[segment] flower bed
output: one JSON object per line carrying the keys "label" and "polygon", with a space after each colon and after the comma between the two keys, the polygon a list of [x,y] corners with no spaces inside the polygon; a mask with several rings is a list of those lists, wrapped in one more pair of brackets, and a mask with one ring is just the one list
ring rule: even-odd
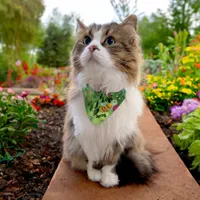
{"label": "flower bed", "polygon": [[69,67],[64,66],[56,69],[54,68],[41,67],[36,62],[33,66],[29,66],[26,61],[22,61],[18,60],[15,65],[14,69],[9,69],[7,73],[7,77],[6,81],[0,83],[0,87],[5,87],[26,88],[38,88],[42,90],[49,88],[55,93],[64,95],[63,94],[64,88],[66,87],[68,83]]}
{"label": "flower bed", "polygon": [[[184,49],[184,56],[177,56],[180,60],[174,58],[174,62],[178,60],[178,65],[176,69],[169,67],[169,70],[162,71],[155,74],[148,74],[146,83],[139,87],[141,88],[150,108],[157,121],[183,160],[194,176],[198,183],[200,183],[200,125],[199,127],[200,121],[200,36],[198,36],[194,39],[193,39],[189,46]],[[178,49],[170,49],[171,52],[176,52]],[[170,65],[170,63],[165,63],[165,66]]]}
{"label": "flower bed", "polygon": [[16,200],[17,199],[34,199],[41,200],[45,192],[56,169],[61,158],[61,140],[65,111],[62,107],[50,107],[48,108],[41,108],[39,112],[39,117],[40,121],[39,125],[38,130],[31,131],[25,138],[25,142],[20,145],[20,149],[23,150],[23,153],[12,161],[8,163],[0,163],[0,196],[4,199]]}
{"label": "flower bed", "polygon": [[50,95],[49,90],[45,90],[43,95],[36,97],[30,99],[27,92],[23,92],[19,95],[15,95],[11,88],[7,90],[0,88],[0,107],[1,111],[0,122],[0,140],[1,144],[0,153],[0,196],[4,199],[41,199],[48,186],[53,174],[56,169],[61,157],[61,138],[63,130],[64,117],[66,112],[64,107],[65,101],[60,100],[57,94]]}

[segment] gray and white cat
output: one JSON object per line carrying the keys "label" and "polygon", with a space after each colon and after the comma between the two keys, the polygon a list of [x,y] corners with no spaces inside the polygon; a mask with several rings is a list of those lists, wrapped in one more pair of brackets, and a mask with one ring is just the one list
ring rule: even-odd
{"label": "gray and white cat", "polygon": [[[89,179],[98,182],[105,187],[112,187],[118,185],[130,184],[134,182],[143,183],[151,178],[154,171],[154,165],[150,153],[146,150],[143,138],[137,126],[137,118],[142,114],[143,106],[143,99],[137,88],[140,78],[140,69],[142,57],[137,30],[137,16],[131,15],[121,23],[113,23],[101,25],[94,24],[87,26],[78,20],[78,25],[76,38],[76,42],[72,51],[71,62],[72,66],[70,79],[70,85],[68,95],[68,106],[65,121],[63,141],[63,158],[71,163],[72,168],[80,170],[86,170]],[[99,125],[94,125],[90,120],[86,112],[83,94],[82,90],[87,84],[95,90],[106,93],[113,92],[117,92],[123,89],[127,90],[125,99],[116,111],[109,117]]]}

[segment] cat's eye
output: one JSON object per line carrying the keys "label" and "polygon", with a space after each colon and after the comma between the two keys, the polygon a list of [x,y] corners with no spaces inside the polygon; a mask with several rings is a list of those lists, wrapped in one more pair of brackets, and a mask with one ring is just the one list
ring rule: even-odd
{"label": "cat's eye", "polygon": [[83,40],[84,45],[89,45],[91,41],[91,38],[89,36],[85,36],[84,41]]}
{"label": "cat's eye", "polygon": [[115,44],[115,41],[113,37],[109,36],[106,40],[105,43],[106,41],[106,45],[111,46]]}

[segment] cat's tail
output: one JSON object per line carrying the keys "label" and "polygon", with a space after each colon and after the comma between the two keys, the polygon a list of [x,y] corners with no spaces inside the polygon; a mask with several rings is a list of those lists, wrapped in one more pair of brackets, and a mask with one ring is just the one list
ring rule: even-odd
{"label": "cat's tail", "polygon": [[125,151],[121,156],[116,166],[116,172],[119,178],[119,186],[123,186],[129,184],[135,183],[144,184],[151,180],[152,175],[156,172],[157,172],[157,169],[156,169],[150,153],[146,150],[141,152],[135,152],[132,150],[128,150],[130,151]]}

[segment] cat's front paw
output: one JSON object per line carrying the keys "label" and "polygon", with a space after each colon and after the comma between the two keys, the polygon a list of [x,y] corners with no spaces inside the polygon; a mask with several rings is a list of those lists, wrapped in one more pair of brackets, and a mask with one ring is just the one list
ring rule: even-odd
{"label": "cat's front paw", "polygon": [[101,171],[96,169],[91,169],[87,171],[88,177],[89,179],[95,182],[99,182],[101,179]]}
{"label": "cat's front paw", "polygon": [[115,174],[111,172],[107,173],[102,174],[102,178],[100,184],[101,182],[101,185],[107,188],[116,186],[116,184],[117,186],[119,182],[118,175]]}

